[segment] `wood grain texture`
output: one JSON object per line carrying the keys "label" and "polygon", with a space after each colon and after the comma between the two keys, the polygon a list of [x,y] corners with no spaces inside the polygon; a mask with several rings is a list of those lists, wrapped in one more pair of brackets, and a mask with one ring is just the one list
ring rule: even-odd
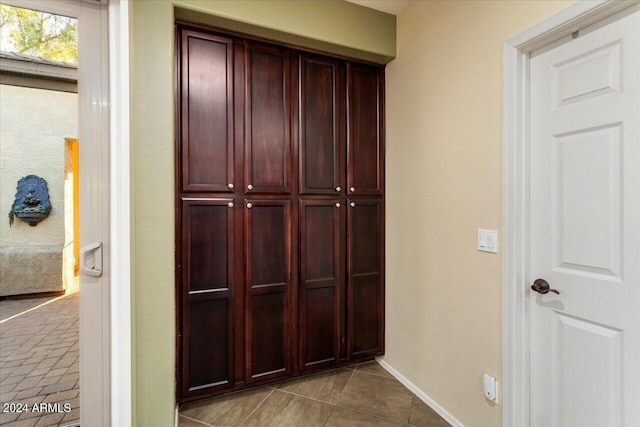
{"label": "wood grain texture", "polygon": [[[246,96],[245,113],[245,177],[247,194],[291,194],[291,169],[291,115],[290,108],[291,98],[290,75],[290,50],[254,43],[249,43],[245,52],[245,92]],[[252,189],[247,188],[251,185]]]}
{"label": "wood grain texture", "polygon": [[179,85],[181,120],[180,124],[181,156],[184,161],[182,165],[182,191],[229,192],[228,184],[234,184],[233,131],[233,70],[232,65],[233,43],[231,39],[187,31],[181,31],[181,37],[180,86]]}
{"label": "wood grain texture", "polygon": [[384,150],[383,129],[384,77],[383,72],[380,68],[348,63],[347,68],[347,112],[348,128],[347,141],[348,153],[347,186],[356,190],[348,192],[350,196],[382,196],[384,187]]}
{"label": "wood grain texture", "polygon": [[248,199],[245,204],[245,282],[247,297],[245,316],[247,323],[247,333],[245,338],[248,381],[257,378],[271,377],[276,378],[289,373],[292,367],[291,346],[292,341],[291,330],[291,309],[291,204],[289,200]]}
{"label": "wood grain texture", "polygon": [[344,332],[341,326],[344,321],[344,242],[346,214],[344,202],[340,203],[340,199],[301,199],[299,212],[300,222],[300,269],[299,326],[300,370],[308,370],[335,365],[339,361],[341,350],[341,340]]}
{"label": "wood grain texture", "polygon": [[182,339],[179,346],[182,350],[182,394],[187,395],[197,394],[203,390],[214,390],[233,386],[233,333],[234,327],[233,308],[235,261],[233,254],[235,230],[233,209],[228,206],[234,199],[226,198],[204,200],[182,199],[182,221],[181,246],[182,284],[181,300],[182,326],[179,335]]}
{"label": "wood grain texture", "polygon": [[[300,55],[299,60],[300,94],[300,113],[299,167],[299,194],[344,194],[345,182],[345,120],[344,116],[345,100],[345,67],[342,61],[307,55]],[[341,187],[342,191],[337,191],[336,187]]]}
{"label": "wood grain texture", "polygon": [[384,296],[384,264],[383,260],[384,252],[384,235],[383,230],[384,216],[382,200],[377,198],[367,199],[350,199],[354,206],[350,206],[348,211],[347,228],[348,232],[347,243],[347,310],[349,345],[349,357],[366,354],[375,355],[383,351],[384,328],[383,318]]}

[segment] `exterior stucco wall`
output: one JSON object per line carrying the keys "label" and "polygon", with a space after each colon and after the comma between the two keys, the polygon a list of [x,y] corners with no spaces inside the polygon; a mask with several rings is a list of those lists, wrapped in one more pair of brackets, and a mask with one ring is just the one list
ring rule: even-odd
{"label": "exterior stucco wall", "polygon": [[[64,220],[65,138],[77,136],[77,95],[73,93],[0,85],[0,281],[0,295],[7,295],[62,290],[62,252],[65,241]],[[9,226],[8,215],[15,197],[17,181],[28,174],[38,175],[47,181],[52,209],[50,216],[34,227],[16,218],[13,227]]]}

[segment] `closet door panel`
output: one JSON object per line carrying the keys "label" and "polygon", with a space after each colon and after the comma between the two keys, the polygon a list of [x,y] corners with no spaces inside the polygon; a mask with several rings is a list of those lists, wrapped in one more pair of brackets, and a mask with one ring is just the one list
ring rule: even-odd
{"label": "closet door panel", "polygon": [[299,212],[300,222],[300,257],[299,326],[300,370],[308,370],[323,367],[337,363],[341,350],[341,340],[344,335],[343,295],[344,285],[344,251],[342,250],[344,243],[345,208],[339,199],[326,199],[322,200],[301,200]]}
{"label": "closet door panel", "polygon": [[213,199],[207,202],[186,200],[185,219],[185,233],[188,255],[186,260],[188,292],[201,292],[207,290],[229,289],[233,284],[233,265],[232,256],[234,235],[233,234],[233,210],[228,207],[232,199]]}
{"label": "closet door panel", "polygon": [[360,65],[347,64],[347,109],[348,131],[348,152],[347,183],[350,196],[382,196],[384,188],[384,162],[382,117],[384,100],[383,101],[384,86],[382,69]]}
{"label": "closet door panel", "polygon": [[301,54],[299,62],[300,94],[299,185],[301,194],[344,194],[345,177],[344,150],[345,129],[344,110],[345,95],[344,76],[344,62],[336,60]]}
{"label": "closet door panel", "polygon": [[263,295],[255,294],[251,296],[251,343],[251,379],[260,378],[267,375],[281,374],[287,372],[288,358],[286,345],[287,341],[286,302],[286,293],[282,290],[272,290],[271,292]]}
{"label": "closet door panel", "polygon": [[285,375],[291,372],[291,260],[291,204],[289,200],[258,200],[253,199],[245,201],[245,219],[247,306],[246,312],[247,326],[247,334],[246,338],[249,381]]}
{"label": "closet door panel", "polygon": [[230,367],[231,363],[228,344],[230,339],[228,324],[229,314],[229,307],[227,298],[189,302],[186,312],[186,320],[189,324],[186,350],[189,358],[187,378],[188,378],[186,393],[189,394],[195,392],[209,390],[231,385]]}
{"label": "closet door panel", "polygon": [[233,40],[192,31],[183,30],[181,34],[180,91],[181,104],[180,137],[182,161],[181,191],[230,192],[229,184],[234,184],[233,122]]}
{"label": "closet door panel", "polygon": [[182,224],[180,237],[182,258],[180,263],[181,271],[182,329],[181,334],[182,360],[182,392],[185,396],[205,393],[233,386],[233,306],[235,261],[233,256],[235,240],[233,198],[195,199],[182,198],[181,203]]}
{"label": "closet door panel", "polygon": [[383,228],[384,224],[383,201],[379,199],[350,199],[347,224],[348,236],[347,244],[348,256],[348,295],[349,353],[350,357],[380,354],[383,349],[384,281],[384,241]]}
{"label": "closet door panel", "polygon": [[245,68],[246,72],[245,147],[245,178],[247,194],[290,194],[291,154],[290,117],[291,113],[290,62],[290,52],[284,49],[249,43],[246,49]]}

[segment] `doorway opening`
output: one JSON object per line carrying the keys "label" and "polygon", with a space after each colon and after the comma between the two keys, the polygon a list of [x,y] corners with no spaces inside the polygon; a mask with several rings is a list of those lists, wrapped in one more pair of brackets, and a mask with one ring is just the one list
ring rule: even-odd
{"label": "doorway opening", "polygon": [[4,219],[0,227],[0,401],[5,404],[0,415],[0,424],[25,423],[72,426],[79,424],[79,360],[80,349],[79,326],[78,243],[79,200],[78,195],[78,101],[77,86],[78,18],[0,4],[0,133],[0,183],[2,190],[0,204]]}

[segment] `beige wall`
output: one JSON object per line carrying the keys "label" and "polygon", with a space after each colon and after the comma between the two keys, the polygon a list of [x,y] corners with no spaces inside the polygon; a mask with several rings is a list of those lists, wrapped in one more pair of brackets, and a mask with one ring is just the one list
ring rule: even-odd
{"label": "beige wall", "polygon": [[415,1],[398,16],[397,58],[387,66],[387,211],[387,354],[383,359],[465,426],[500,426],[502,408],[487,401],[482,394],[482,375],[487,372],[501,380],[501,268],[502,256],[476,251],[477,228],[502,230],[502,47],[505,40],[568,6],[572,2],[550,1]]}
{"label": "beige wall", "polygon": [[[182,0],[175,3],[180,7],[176,11],[177,18],[201,22],[275,40],[381,63],[385,63],[395,57],[396,45],[395,16],[380,12],[341,0],[270,0],[248,1],[226,0]],[[196,12],[205,12],[204,16]]]}
{"label": "beige wall", "polygon": [[135,417],[137,425],[159,427],[173,425],[175,398],[175,373],[174,189],[173,40],[174,5],[222,16],[226,19],[258,25],[283,33],[292,33],[305,39],[315,39],[382,57],[394,56],[395,19],[391,16],[367,10],[346,2],[276,1],[247,2],[182,0],[173,2],[134,0],[131,11],[131,70],[132,76],[131,113],[133,157],[134,243],[134,325],[135,346],[134,387]]}

